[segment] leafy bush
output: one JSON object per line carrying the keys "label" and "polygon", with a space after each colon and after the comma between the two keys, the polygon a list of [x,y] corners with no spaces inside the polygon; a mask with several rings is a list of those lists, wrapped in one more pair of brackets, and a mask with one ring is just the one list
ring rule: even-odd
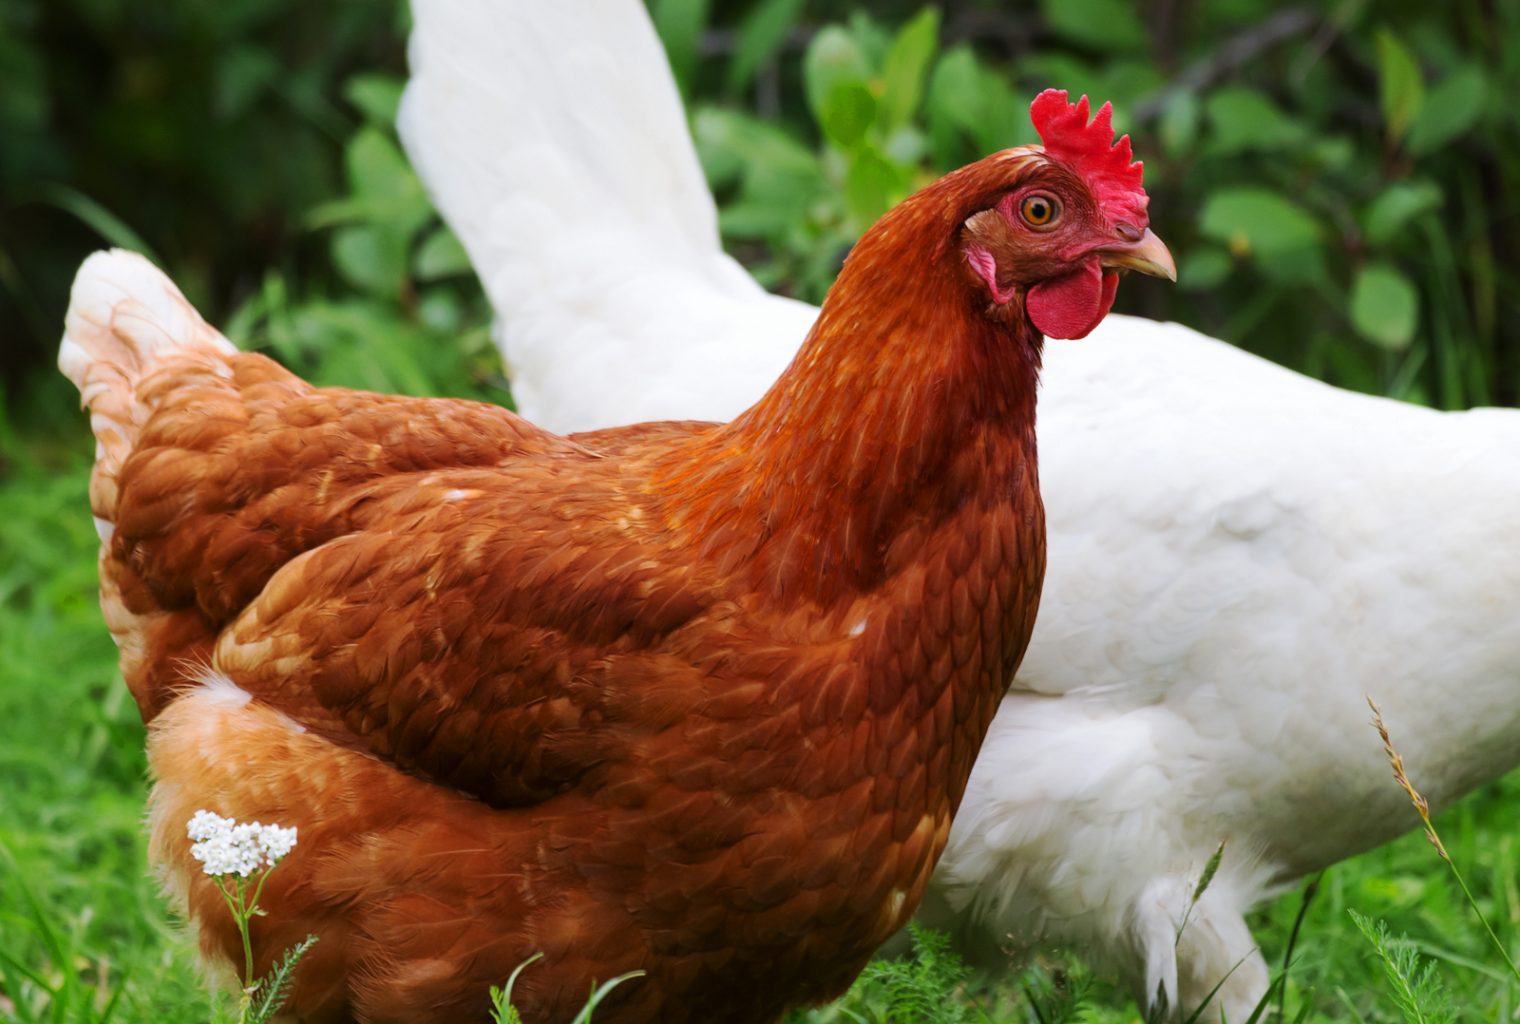
{"label": "leafy bush", "polygon": [[170,0],[146,5],[117,0],[0,0],[0,337],[7,384],[51,364],[71,276],[86,253],[106,242],[147,250],[164,263],[192,300],[220,320],[273,267],[318,289],[336,285],[319,238],[304,230],[303,215],[340,190],[340,151],[363,117],[342,95],[342,85],[360,71],[402,74],[406,3],[307,4],[294,0]]}
{"label": "leafy bush", "polygon": [[[892,29],[859,11],[810,33],[792,54],[775,34],[737,33],[732,68],[770,66],[783,88],[794,79],[814,126],[796,116],[778,120],[700,96],[693,120],[706,170],[723,197],[722,230],[767,284],[818,302],[852,239],[884,210],[930,177],[998,148],[1035,141],[1025,113],[1029,97],[1048,84],[1116,101],[1116,126],[1140,137],[1156,226],[1180,260],[1181,289],[1135,281],[1120,297],[1131,311],[1181,320],[1337,384],[1450,407],[1515,401],[1520,395],[1520,321],[1499,311],[1517,309],[1520,225],[1512,197],[1520,187],[1520,138],[1510,97],[1520,93],[1520,7],[1349,3],[1320,12],[1246,0],[1190,7],[1187,18],[1142,18],[1117,0],[1045,0],[1038,14],[1002,15],[968,4],[926,9]],[[695,30],[661,21],[672,46]],[[787,2],[755,4],[751,21]],[[656,11],[694,5],[656,1]],[[1157,14],[1177,5],[1147,4]]]}
{"label": "leafy bush", "polygon": [[[880,211],[935,174],[1000,147],[1033,140],[1024,108],[1035,90],[1053,84],[1117,101],[1116,123],[1140,136],[1158,229],[1180,259],[1181,289],[1137,280],[1119,299],[1126,310],[1181,320],[1334,383],[1451,407],[1520,399],[1520,221],[1520,133],[1512,97],[1520,93],[1520,8],[1514,4],[1330,3],[1285,8],[1265,0],[1183,6],[1166,1],[1046,0],[1016,12],[969,0],[925,8],[895,0],[857,11],[850,2],[650,0],[688,99],[705,166],[720,193],[724,235],[769,286],[817,301],[854,238]],[[68,282],[83,253],[103,240],[152,250],[196,301],[220,319],[254,295],[258,314],[241,323],[282,356],[333,347],[332,372],[353,383],[411,386],[452,370],[407,365],[485,321],[483,307],[467,280],[411,292],[461,268],[446,235],[429,232],[430,213],[384,127],[403,68],[405,4],[314,6],[287,0],[210,4],[173,0],[147,9],[118,0],[0,0],[0,335],[19,341],[0,353],[13,383],[49,364]],[[477,360],[447,390],[484,379]],[[387,324],[406,326],[370,351],[357,340],[388,334]]]}

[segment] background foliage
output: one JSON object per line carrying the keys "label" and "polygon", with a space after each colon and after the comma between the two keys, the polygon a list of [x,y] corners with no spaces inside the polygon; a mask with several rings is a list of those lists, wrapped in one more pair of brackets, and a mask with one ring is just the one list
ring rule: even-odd
{"label": "background foliage", "polygon": [[[651,0],[688,100],[705,165],[722,200],[724,234],[769,286],[818,300],[858,231],[920,182],[996,148],[1032,139],[1023,104],[1048,83],[1117,100],[1117,125],[1141,137],[1157,228],[1180,258],[1182,288],[1136,282],[1120,298],[1133,311],[1180,320],[1340,385],[1451,407],[1515,403],[1520,396],[1520,281],[1506,272],[1520,256],[1520,0],[1428,4],[1417,0],[1333,0],[1287,7],[1264,0],[1048,0],[1030,4],[878,2],[869,16],[843,0]],[[405,4],[304,4],[289,0],[169,1],[144,7],[114,0],[0,0],[0,358],[13,388],[50,356],[68,283],[81,254],[105,239],[153,251],[197,303],[222,320],[258,296],[258,314],[236,324],[250,341],[311,355],[338,337],[346,380],[411,382],[481,381],[481,367],[451,367],[451,341],[485,314],[468,279],[443,290],[426,287],[463,269],[444,237],[427,233],[432,214],[386,129],[404,66]],[[422,331],[385,343],[398,324]]]}
{"label": "background foliage", "polygon": [[[319,382],[511,401],[486,333],[488,310],[461,254],[401,156],[391,124],[404,73],[404,2],[306,4],[291,0],[0,0],[0,664],[0,1013],[0,1020],[206,1020],[214,1011],[146,874],[141,844],[142,734],[94,604],[93,534],[83,508],[88,437],[67,385],[51,368],[70,278],[87,251],[110,242],[148,251],[240,345],[265,349]],[[1330,0],[1286,6],[1266,0],[1045,0],[1029,3],[951,2],[820,0],[650,0],[684,93],[729,244],[770,287],[817,301],[860,229],[922,181],[991,150],[1029,140],[1027,98],[1050,83],[1116,101],[1118,125],[1139,138],[1157,229],[1180,259],[1180,288],[1134,278],[1120,296],[1121,309],[1179,320],[1336,384],[1451,408],[1520,398],[1520,0]],[[1517,1001],[1440,866],[1417,836],[1329,872],[1307,917],[1286,999],[1290,1020],[1405,1020],[1348,909],[1391,922],[1399,956],[1433,958],[1458,1020],[1511,1020]],[[1063,953],[989,989],[935,960],[922,969],[881,970],[819,1020],[883,1020],[898,1006],[941,1006],[943,1019],[1130,1021],[1135,1011]],[[1443,818],[1443,833],[1506,942],[1520,925],[1513,782],[1491,786]],[[1269,957],[1282,957],[1299,903],[1293,896],[1258,915]]]}

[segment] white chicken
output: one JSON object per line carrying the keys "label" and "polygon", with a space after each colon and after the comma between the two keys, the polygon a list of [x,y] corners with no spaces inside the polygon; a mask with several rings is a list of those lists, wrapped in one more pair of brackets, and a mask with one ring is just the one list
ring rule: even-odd
{"label": "white chicken", "polygon": [[[1069,942],[1126,979],[1141,1000],[1187,1014],[1220,985],[1208,1014],[1244,1021],[1270,978],[1242,915],[1256,902],[1297,878],[1405,832],[1414,821],[1368,722],[1365,693],[1379,700],[1416,784],[1438,808],[1520,762],[1520,552],[1511,541],[1510,505],[1520,491],[1520,413],[1487,409],[1451,415],[1336,390],[1180,326],[1111,315],[1087,340],[1047,345],[1039,435],[1050,563],[1033,642],[983,748],[924,913],[973,951]],[[720,247],[714,206],[691,145],[678,92],[643,6],[635,0],[492,4],[479,0],[414,0],[411,73],[399,124],[408,152],[441,211],[464,243],[499,317],[496,328],[522,412],[553,430],[582,430],[655,418],[727,419],[753,401],[786,366],[817,310],[767,293]],[[1196,907],[1186,909],[1206,861],[1228,839],[1220,870]]]}

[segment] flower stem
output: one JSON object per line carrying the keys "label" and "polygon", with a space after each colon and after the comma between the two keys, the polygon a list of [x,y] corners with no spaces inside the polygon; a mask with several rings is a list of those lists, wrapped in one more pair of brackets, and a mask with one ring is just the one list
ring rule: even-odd
{"label": "flower stem", "polygon": [[245,880],[239,876],[236,882],[238,897],[238,906],[234,915],[240,934],[245,956],[245,965],[244,984],[245,992],[250,992],[254,986],[253,959],[248,924],[249,913],[247,909]]}

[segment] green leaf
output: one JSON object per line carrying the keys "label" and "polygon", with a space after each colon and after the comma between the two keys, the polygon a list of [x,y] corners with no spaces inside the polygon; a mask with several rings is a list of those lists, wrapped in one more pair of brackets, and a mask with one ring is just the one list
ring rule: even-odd
{"label": "green leaf", "polygon": [[914,125],[910,124],[901,127],[885,139],[882,146],[883,153],[894,163],[918,166],[925,158],[928,139],[926,135]]}
{"label": "green leaf", "polygon": [[414,260],[414,271],[417,278],[426,281],[471,273],[473,268],[465,249],[447,225],[440,225],[429,234],[419,248]]}
{"label": "green leaf", "polygon": [[893,35],[864,9],[858,5],[849,15],[845,22],[845,27],[853,39],[874,74],[883,66],[889,49],[893,40]]}
{"label": "green leaf", "polygon": [[1346,135],[1322,135],[1314,138],[1310,144],[1309,151],[1313,159],[1320,167],[1328,170],[1341,171],[1349,169],[1358,156],[1358,146]]}
{"label": "green leaf", "polygon": [[1233,262],[1229,254],[1224,249],[1210,245],[1203,245],[1188,251],[1180,262],[1178,286],[1184,290],[1205,291],[1217,287],[1227,278],[1232,269]]}
{"label": "green leaf", "polygon": [[416,303],[416,318],[419,324],[435,332],[446,335],[455,334],[468,327],[464,322],[466,310],[455,289],[448,286],[420,288]]}
{"label": "green leaf", "polygon": [[819,123],[827,138],[843,148],[849,148],[862,138],[871,125],[876,111],[876,101],[866,85],[858,82],[840,81],[831,89],[819,114]]}
{"label": "green leaf", "polygon": [[1255,261],[1263,277],[1275,283],[1304,287],[1318,286],[1330,276],[1323,246],[1310,246],[1301,248],[1256,252]]}
{"label": "green leaf", "polygon": [[303,225],[310,230],[319,230],[337,225],[381,217],[386,208],[386,204],[351,195],[315,205],[303,215]]}
{"label": "green leaf", "polygon": [[974,53],[962,43],[943,54],[931,74],[927,92],[925,113],[931,142],[937,162],[943,166],[954,165],[965,161],[958,159],[962,139],[977,132],[969,109],[979,101],[978,87],[983,75]]}
{"label": "green leaf", "polygon": [[720,209],[720,227],[725,235],[747,237],[773,237],[790,233],[809,220],[809,209],[821,196],[832,195],[837,202],[837,188],[828,184],[818,154],[803,146],[775,124],[732,111],[709,108],[699,108],[693,120],[693,134],[708,178],[731,188],[737,183],[739,196]]}
{"label": "green leaf", "polygon": [[[318,386],[341,384],[373,390],[422,396],[444,394],[457,374],[458,349],[438,343],[424,331],[398,317],[392,302],[359,299],[340,302],[309,301],[292,310],[290,329],[299,348],[318,357],[314,364],[303,365],[303,376]],[[455,374],[439,372],[456,366]]]}
{"label": "green leaf", "polygon": [[982,154],[1021,144],[1037,142],[1038,138],[1029,117],[1030,98],[1014,91],[1002,74],[988,69],[983,81],[979,109],[979,130],[976,136]]}
{"label": "green leaf", "polygon": [[392,76],[374,73],[360,73],[349,78],[344,86],[343,93],[346,99],[363,114],[367,121],[376,126],[388,128],[394,125],[404,86],[403,81]]}
{"label": "green leaf", "polygon": [[346,148],[345,160],[349,183],[353,192],[361,196],[395,196],[420,190],[398,148],[385,133],[375,127],[366,127],[355,134]]}
{"label": "green leaf", "polygon": [[[869,64],[854,38],[840,26],[830,25],[819,31],[808,48],[803,61],[804,85],[809,106],[818,122],[828,131],[825,119],[831,102],[847,105],[856,101],[833,99],[847,87],[853,85],[865,90],[870,77]],[[874,100],[867,89],[866,98],[874,105]]]}
{"label": "green leaf", "polygon": [[882,91],[880,99],[881,120],[886,131],[890,132],[906,123],[916,111],[922,97],[927,72],[937,46],[939,15],[935,8],[926,7],[898,32],[885,59],[882,74]]}
{"label": "green leaf", "polygon": [[767,203],[745,199],[741,199],[724,205],[719,212],[719,225],[722,235],[729,238],[752,239],[763,239],[783,234],[794,226],[789,220],[786,211]]}
{"label": "green leaf", "polygon": [[1368,340],[1384,348],[1404,349],[1413,339],[1418,317],[1418,294],[1414,286],[1402,272],[1385,263],[1371,263],[1360,269],[1354,282],[1350,302],[1350,314],[1354,327]]}
{"label": "green leaf", "polygon": [[1348,344],[1344,330],[1338,334],[1316,330],[1310,340],[1311,350],[1319,354],[1323,361],[1314,376],[1341,387],[1368,393],[1376,393],[1381,389],[1382,376],[1377,353],[1364,345]]}
{"label": "green leaf", "polygon": [[221,56],[216,65],[212,94],[212,106],[219,116],[231,119],[239,117],[248,111],[263,92],[282,73],[279,64],[268,50],[247,45],[236,47]]}
{"label": "green leaf", "polygon": [[883,156],[875,147],[868,144],[860,147],[853,155],[845,176],[844,187],[846,202],[850,215],[861,228],[868,226],[878,218],[899,198],[907,176],[904,171]]}
{"label": "green leaf", "polygon": [[1059,50],[1031,53],[1020,65],[1020,74],[1042,83],[1059,83],[1059,87],[1067,90],[1072,102],[1082,95],[1103,96],[1102,85],[1103,74],[1095,64],[1073,53]]}
{"label": "green leaf", "polygon": [[774,174],[822,183],[823,179],[817,156],[775,124],[746,114],[712,107],[698,108],[693,120],[693,134],[705,171],[710,178],[726,183],[737,177],[753,178],[757,173]]}
{"label": "green leaf", "polygon": [[332,237],[332,256],[339,272],[352,286],[390,298],[397,297],[406,267],[406,250],[394,233],[369,225],[358,225],[341,228]]}
{"label": "green leaf", "polygon": [[1266,95],[1256,90],[1242,87],[1226,87],[1211,93],[1205,101],[1211,135],[1207,151],[1214,154],[1230,154],[1252,151],[1271,151],[1295,145],[1303,139],[1305,133],[1301,125],[1290,118]]}
{"label": "green leaf", "polygon": [[25,35],[9,31],[0,16],[0,125],[10,129],[42,130],[53,101],[44,68],[44,50]]}
{"label": "green leaf", "polygon": [[1408,49],[1390,29],[1382,28],[1377,32],[1376,43],[1381,106],[1389,140],[1396,143],[1402,140],[1411,123],[1420,111],[1424,93],[1423,77],[1416,59]]}
{"label": "green leaf", "polygon": [[223,319],[221,326],[222,333],[238,347],[244,349],[249,348],[255,327],[262,321],[284,316],[287,305],[287,291],[284,280],[278,271],[270,270],[265,273],[260,290],[250,296],[231,314]]}
{"label": "green leaf", "polygon": [[1482,113],[1487,92],[1487,82],[1482,70],[1475,66],[1466,66],[1450,74],[1431,90],[1414,121],[1407,140],[1407,147],[1412,154],[1421,155],[1433,152],[1470,130]]}
{"label": "green leaf", "polygon": [[730,93],[737,93],[750,83],[760,67],[778,51],[803,8],[803,0],[765,0],[750,11],[738,28],[734,52],[728,68],[727,87]]}
{"label": "green leaf", "polygon": [[350,141],[345,152],[345,164],[350,187],[357,197],[385,210],[386,227],[408,239],[432,214],[432,208],[419,181],[391,138],[379,128],[368,126],[359,130]]}
{"label": "green leaf", "polygon": [[269,975],[260,981],[249,1012],[249,1024],[264,1024],[282,1009],[288,998],[293,980],[293,974],[300,960],[318,941],[317,935],[309,934],[304,940],[286,951],[280,962],[273,967]]}
{"label": "green leaf", "polygon": [[1196,95],[1188,91],[1177,91],[1168,98],[1161,114],[1159,131],[1163,147],[1168,154],[1175,157],[1185,153],[1192,145],[1196,136],[1200,117],[1200,106]]}
{"label": "green leaf", "polygon": [[1113,123],[1117,134],[1131,133],[1135,128],[1130,119],[1133,107],[1125,98],[1145,96],[1158,92],[1170,81],[1153,59],[1146,57],[1117,57],[1101,61],[1102,75],[1096,91],[1088,95],[1097,100],[1095,106],[1101,106],[1104,99],[1117,101],[1113,113]]}
{"label": "green leaf", "polygon": [[651,14],[654,25],[663,45],[674,76],[684,96],[690,97],[692,79],[696,69],[698,41],[709,20],[709,0],[653,0]]}
{"label": "green leaf", "polygon": [[1363,219],[1364,229],[1368,242],[1376,246],[1389,244],[1410,219],[1440,206],[1443,197],[1440,188],[1432,182],[1420,180],[1392,184],[1376,197],[1368,207]]}
{"label": "green leaf", "polygon": [[1320,242],[1319,222],[1302,208],[1272,190],[1258,187],[1238,187],[1216,191],[1206,199],[1200,217],[1200,228],[1206,236],[1225,243],[1236,254],[1281,254],[1314,247]]}
{"label": "green leaf", "polygon": [[[926,118],[936,160],[943,166],[953,166],[998,149],[1035,139],[1027,114],[1028,100],[1017,95],[1000,75],[984,66],[968,46],[961,44],[946,52],[940,59],[930,77],[926,103]],[[968,150],[966,138],[973,144]]]}
{"label": "green leaf", "polygon": [[1119,0],[1042,0],[1041,7],[1046,21],[1053,33],[1067,40],[1094,49],[1109,52],[1138,49],[1146,45],[1147,34],[1132,5]]}

